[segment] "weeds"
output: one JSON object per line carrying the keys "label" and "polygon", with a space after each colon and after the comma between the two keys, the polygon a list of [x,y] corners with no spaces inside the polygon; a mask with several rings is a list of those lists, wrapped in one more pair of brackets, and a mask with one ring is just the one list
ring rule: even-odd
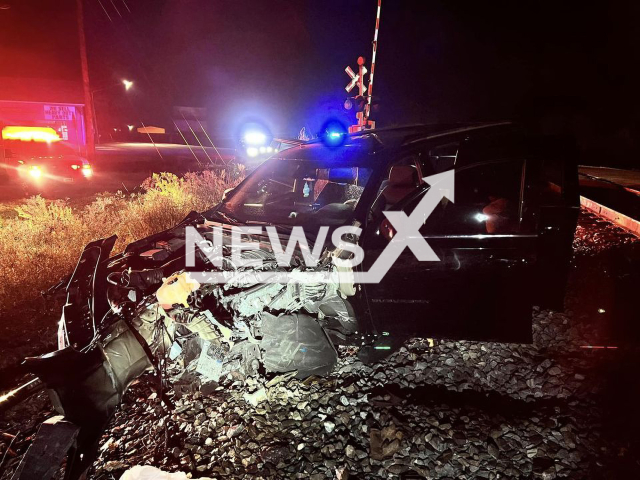
{"label": "weeds", "polygon": [[220,201],[225,190],[234,186],[240,181],[243,171],[232,171],[189,173],[181,178],[169,173],[154,174],[142,184],[142,193],[126,194],[121,192],[101,194],[92,203],[81,209],[73,209],[63,200],[49,201],[39,196],[31,198],[17,208],[18,218],[0,220],[0,311],[9,309],[17,305],[37,298],[41,291],[49,287],[71,272],[83,248],[88,242],[114,234],[118,235],[114,253],[123,249],[128,243],[171,227],[180,221],[191,211],[204,211]]}

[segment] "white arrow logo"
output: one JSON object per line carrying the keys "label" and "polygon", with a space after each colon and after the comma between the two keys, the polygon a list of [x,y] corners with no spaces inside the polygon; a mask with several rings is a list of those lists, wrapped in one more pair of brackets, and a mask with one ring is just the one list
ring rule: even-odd
{"label": "white arrow logo", "polygon": [[[422,179],[431,186],[409,216],[403,211],[387,211],[383,212],[397,232],[367,272],[353,272],[349,267],[349,282],[360,283],[379,283],[407,246],[419,261],[440,261],[438,257],[419,231],[427,219],[444,197],[454,202],[454,169]],[[264,272],[251,270],[248,283],[341,283],[340,274],[336,272],[316,271],[290,272]],[[187,245],[191,245],[191,249],[187,248],[187,255],[191,254],[191,261],[187,260],[187,265],[193,266],[195,261],[195,245],[208,256],[211,249],[208,244],[191,225],[186,228]],[[238,272],[234,271],[210,271],[208,272],[191,272],[190,277],[200,283],[227,283]],[[214,246],[222,247],[222,233],[221,226],[214,230]],[[350,232],[358,236],[363,232],[359,227],[352,226],[344,228],[356,231]],[[352,267],[359,264],[361,259],[349,266],[350,259],[342,261],[343,265]],[[232,231],[248,228],[233,226]],[[236,246],[250,246],[237,241]],[[260,248],[257,243],[252,249]]]}

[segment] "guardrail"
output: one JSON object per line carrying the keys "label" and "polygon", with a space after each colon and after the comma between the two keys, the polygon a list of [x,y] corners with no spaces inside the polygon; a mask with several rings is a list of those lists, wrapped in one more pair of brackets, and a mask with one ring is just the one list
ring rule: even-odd
{"label": "guardrail", "polygon": [[606,219],[624,229],[628,231],[636,236],[640,237],[640,221],[634,219],[628,216],[623,214],[583,196],[580,196],[580,202],[583,207]]}

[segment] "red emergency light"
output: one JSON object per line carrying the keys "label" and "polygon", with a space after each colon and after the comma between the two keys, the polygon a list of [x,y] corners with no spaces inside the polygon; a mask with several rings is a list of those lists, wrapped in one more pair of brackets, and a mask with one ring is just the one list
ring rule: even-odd
{"label": "red emergency light", "polygon": [[17,126],[7,126],[2,129],[2,140],[9,140],[30,141],[39,142],[46,142],[48,143],[61,141],[61,139],[53,128],[49,127],[39,127]]}

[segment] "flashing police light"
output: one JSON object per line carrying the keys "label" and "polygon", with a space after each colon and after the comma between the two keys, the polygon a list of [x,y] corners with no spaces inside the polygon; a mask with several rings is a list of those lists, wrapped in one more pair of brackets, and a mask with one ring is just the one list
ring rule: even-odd
{"label": "flashing police light", "polygon": [[271,145],[273,137],[269,129],[265,123],[259,120],[255,119],[244,122],[238,129],[236,136],[239,146],[246,154],[246,156],[252,158],[261,157],[272,151]]}
{"label": "flashing police light", "polygon": [[321,137],[324,144],[329,147],[337,147],[342,145],[346,141],[348,132],[345,126],[340,122],[336,120],[331,120],[326,122],[321,131]]}
{"label": "flashing police light", "polygon": [[273,136],[267,125],[263,122],[254,118],[241,124],[237,132],[237,139],[245,148],[254,147],[258,148],[261,147],[267,147],[271,142]]}
{"label": "flashing police light", "polygon": [[244,133],[243,138],[244,141],[247,145],[264,146],[267,141],[267,135],[263,132],[259,130],[249,130]]}

